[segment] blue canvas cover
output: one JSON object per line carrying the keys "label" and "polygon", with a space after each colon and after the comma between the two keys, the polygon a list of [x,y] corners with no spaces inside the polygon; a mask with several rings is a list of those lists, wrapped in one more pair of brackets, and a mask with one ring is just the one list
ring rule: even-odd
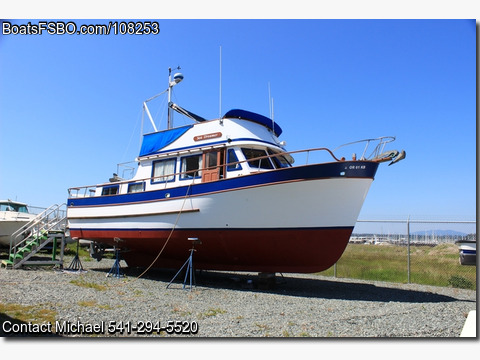
{"label": "blue canvas cover", "polygon": [[263,125],[272,130],[277,137],[281,134],[283,130],[282,130],[280,126],[271,119],[262,115],[252,112],[244,110],[238,109],[232,109],[227,112],[222,118],[238,118],[252,121]]}
{"label": "blue canvas cover", "polygon": [[140,157],[150,155],[155,153],[176,140],[184,134],[184,133],[194,126],[192,125],[188,125],[181,127],[172,129],[164,131],[147,134],[143,135],[143,140],[140,152]]}

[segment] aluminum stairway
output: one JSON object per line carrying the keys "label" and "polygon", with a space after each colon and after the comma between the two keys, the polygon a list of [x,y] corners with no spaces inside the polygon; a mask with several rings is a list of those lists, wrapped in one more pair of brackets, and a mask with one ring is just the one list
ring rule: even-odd
{"label": "aluminum stairway", "polygon": [[[65,204],[60,205],[54,204],[39,214],[27,224],[11,235],[9,255],[9,258],[1,261],[1,266],[12,269],[17,269],[23,266],[56,265],[63,267],[63,260],[65,241],[66,217],[66,209]],[[52,245],[52,254],[50,258],[38,257],[40,250],[45,249],[48,245]],[[57,250],[59,244],[60,246],[60,259],[57,259]]]}

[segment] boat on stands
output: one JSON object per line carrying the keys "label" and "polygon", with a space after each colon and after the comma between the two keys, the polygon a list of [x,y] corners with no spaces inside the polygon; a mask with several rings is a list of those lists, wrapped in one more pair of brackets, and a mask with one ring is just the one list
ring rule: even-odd
{"label": "boat on stands", "polygon": [[[195,240],[195,263],[196,269],[272,272],[312,273],[327,269],[340,258],[346,247],[360,211],[380,163],[386,161],[397,162],[406,156],[404,151],[384,151],[385,145],[393,141],[395,137],[384,137],[357,142],[364,150],[361,156],[353,155],[349,161],[334,154],[343,147],[333,151],[325,148],[288,152],[280,138],[282,131],[280,125],[268,117],[248,111],[235,109],[229,111],[219,118],[207,120],[175,104],[170,101],[172,88],[184,78],[180,72],[172,76],[169,68],[168,97],[168,125],[166,130],[158,131],[144,101],[144,111],[150,119],[154,131],[144,135],[134,176],[126,181],[115,174],[109,182],[88,186],[70,188],[67,204],[67,217],[71,238],[92,240],[97,248],[117,246],[122,252],[122,257],[130,267],[178,268],[184,263]],[[174,110],[192,119],[192,124],[175,128],[170,125]],[[313,162],[314,154],[325,154],[327,161]],[[294,158],[303,156],[308,159],[303,163],[294,162]]]}
{"label": "boat on stands", "polygon": [[[7,247],[11,245],[11,235],[13,234],[26,225],[37,216],[30,213],[27,204],[10,200],[0,200],[0,246]],[[17,240],[19,241],[24,238],[20,236]]]}

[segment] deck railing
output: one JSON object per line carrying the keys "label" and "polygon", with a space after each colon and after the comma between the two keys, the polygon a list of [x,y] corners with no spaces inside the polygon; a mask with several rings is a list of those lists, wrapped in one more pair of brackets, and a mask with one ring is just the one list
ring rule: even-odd
{"label": "deck railing", "polygon": [[[366,144],[361,155],[358,160],[372,160],[379,156],[384,150],[386,144],[394,141],[395,137],[387,136],[389,137],[381,137],[374,139],[366,139],[353,142],[342,145],[333,150],[324,147],[276,153],[244,160],[237,161],[200,169],[197,171],[210,170],[221,167],[225,168],[258,161],[260,165],[257,167],[249,165],[253,171],[271,171],[270,169],[260,168],[261,161],[267,159],[272,159],[272,163],[276,164],[273,159],[281,157],[285,158],[290,165],[296,162],[296,166],[307,165],[314,163],[320,163],[316,161],[312,161],[312,154],[321,152],[327,154],[335,161],[345,161],[345,157],[338,158],[335,154],[336,151],[347,146],[364,143]],[[126,185],[140,182],[149,181],[160,178],[167,178],[191,174],[192,170],[189,171],[177,172],[169,174],[164,174],[160,176],[153,176],[145,178],[124,180],[118,177],[118,180],[107,183],[96,185],[91,185],[79,187],[73,187],[67,190],[70,198],[79,198],[95,196],[96,188],[112,185]],[[219,149],[223,148],[224,145],[201,148],[197,150],[201,151]],[[302,153],[305,157],[301,164],[298,164],[298,161],[294,159],[292,155],[298,155]],[[368,149],[373,142],[377,142],[373,150],[370,155],[366,156]],[[192,178],[192,184],[199,180],[199,176]],[[173,182],[164,181],[166,189]],[[356,154],[352,154],[352,161],[357,159]],[[181,153],[176,154],[181,156]]]}

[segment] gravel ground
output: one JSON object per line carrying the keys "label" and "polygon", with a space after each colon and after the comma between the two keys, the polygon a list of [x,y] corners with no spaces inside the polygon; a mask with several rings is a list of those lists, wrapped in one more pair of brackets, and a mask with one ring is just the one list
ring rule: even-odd
{"label": "gravel ground", "polygon": [[[86,273],[70,272],[47,269],[25,270],[12,270],[0,269],[0,304],[34,305],[39,309],[48,309],[54,312],[56,323],[51,327],[63,336],[124,336],[229,337],[348,337],[352,338],[367,337],[459,337],[469,311],[476,310],[476,292],[471,290],[344,279],[301,274],[277,275],[275,287],[260,283],[257,274],[222,272],[197,272],[196,285],[192,291],[182,288],[183,277],[179,277],[167,290],[166,286],[177,271],[152,270],[138,279],[138,269],[124,269],[127,276],[122,278],[106,277],[114,261],[105,259],[100,262],[82,261]],[[0,331],[1,336],[14,335],[9,327]],[[158,321],[165,330],[157,334]],[[13,320],[3,315],[4,322]],[[72,258],[66,258],[65,265],[69,264]],[[176,334],[180,329],[187,334]],[[84,332],[76,331],[83,326]]]}

